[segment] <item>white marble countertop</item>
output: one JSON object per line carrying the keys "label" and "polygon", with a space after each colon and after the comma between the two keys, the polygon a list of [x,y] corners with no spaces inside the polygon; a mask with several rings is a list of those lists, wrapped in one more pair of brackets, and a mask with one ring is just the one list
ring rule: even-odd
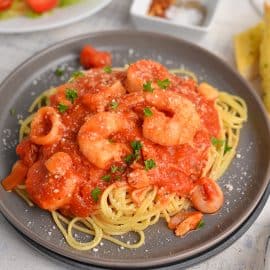
{"label": "white marble countertop", "polygon": [[[113,0],[109,7],[90,18],[78,23],[51,31],[28,34],[8,35],[0,35],[0,82],[17,66],[23,61],[38,51],[54,43],[72,36],[93,31],[116,29],[133,29],[128,13],[131,0]],[[216,256],[204,262],[189,269],[190,270],[259,270],[265,270],[270,269],[270,259],[265,256],[267,238],[270,233],[270,200],[268,200],[264,209],[257,220],[245,234],[229,248]],[[232,42],[232,35],[258,22],[260,18],[251,6],[248,0],[234,1],[236,0],[223,0],[219,7],[211,29],[200,42],[200,45],[210,50],[226,60],[230,65],[234,66]],[[0,269],[26,270],[35,269],[42,270],[49,269],[53,270],[72,269],[73,268],[51,259],[43,255],[26,244],[22,239],[6,221],[0,213]]]}

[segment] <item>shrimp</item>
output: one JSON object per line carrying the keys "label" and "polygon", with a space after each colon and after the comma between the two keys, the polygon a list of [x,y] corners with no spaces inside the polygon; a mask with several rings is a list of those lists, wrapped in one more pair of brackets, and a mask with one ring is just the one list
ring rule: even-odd
{"label": "shrimp", "polygon": [[[155,143],[165,146],[170,146],[188,143],[192,143],[194,136],[200,127],[200,118],[194,105],[186,98],[177,93],[170,91],[156,90],[152,93],[145,93],[145,98],[147,103],[155,107],[151,109],[152,115],[144,118],[143,129],[143,136]],[[173,113],[172,117],[167,116],[164,112]]]}
{"label": "shrimp", "polygon": [[61,85],[56,88],[56,92],[53,96],[53,103],[58,104],[60,103],[65,105],[67,106],[71,106],[72,104],[72,102],[71,101],[67,99],[66,95],[67,91],[67,89],[71,88],[72,89],[73,87],[70,82],[65,84]]}
{"label": "shrimp", "polygon": [[203,216],[201,212],[195,211],[197,212],[181,212],[172,217],[168,223],[168,227],[173,230],[175,230],[175,234],[178,236],[183,236],[187,234],[188,232],[197,228]]}
{"label": "shrimp", "polygon": [[128,92],[144,91],[143,90],[143,85],[148,82],[149,82],[153,83],[156,87],[155,83],[159,80],[163,80],[169,77],[169,73],[168,71],[164,66],[157,62],[150,60],[140,60],[130,65],[127,71],[127,75],[126,84]]}
{"label": "shrimp", "polygon": [[82,98],[82,103],[88,107],[91,111],[97,112],[101,112],[105,111],[105,107],[115,98],[119,98],[120,97],[126,93],[126,91],[121,82],[118,80],[111,86],[99,91],[98,93],[89,93],[85,94]]}
{"label": "shrimp", "polygon": [[137,169],[128,174],[128,181],[129,185],[133,188],[140,189],[148,187],[151,185],[151,181],[147,173],[144,169]]}
{"label": "shrimp", "polygon": [[115,133],[119,132],[123,130],[132,128],[132,122],[128,121],[122,114],[111,112],[101,112],[91,116],[82,126],[79,131],[78,136],[78,142],[80,150],[87,159],[93,164],[97,167],[101,169],[105,169],[109,167],[113,162],[117,162],[121,161],[122,157],[131,152],[127,144],[121,143],[113,143],[108,140],[111,135]]}
{"label": "shrimp", "polygon": [[199,180],[198,185],[195,186],[191,193],[191,197],[190,198],[193,205],[196,209],[204,213],[213,213],[217,211],[222,207],[224,200],[224,196],[222,191],[218,184],[213,180],[209,178],[203,178]]}
{"label": "shrimp", "polygon": [[52,211],[57,209],[67,204],[70,200],[75,189],[76,184],[79,180],[78,176],[74,173],[72,167],[73,163],[69,155],[63,152],[57,152],[48,159],[45,163],[42,161],[38,161],[31,166],[28,172],[26,182],[26,188],[28,193],[34,202],[43,209]]}
{"label": "shrimp", "polygon": [[201,83],[198,87],[198,92],[202,95],[207,99],[210,100],[214,100],[218,97],[219,93],[218,93],[217,89],[216,89],[212,86],[206,83]]}
{"label": "shrimp", "polygon": [[50,107],[44,107],[40,109],[39,109],[34,118],[31,124],[30,138],[33,143],[41,145],[46,145],[56,143],[60,140],[63,134],[64,129],[64,125],[62,124],[60,115],[58,114],[54,108]]}
{"label": "shrimp", "polygon": [[[57,152],[48,159],[45,163],[45,165],[47,169],[50,173],[55,174],[62,176],[66,174],[66,172],[70,169],[72,165],[72,161],[69,155],[64,152]],[[61,164],[61,166],[58,165]]]}

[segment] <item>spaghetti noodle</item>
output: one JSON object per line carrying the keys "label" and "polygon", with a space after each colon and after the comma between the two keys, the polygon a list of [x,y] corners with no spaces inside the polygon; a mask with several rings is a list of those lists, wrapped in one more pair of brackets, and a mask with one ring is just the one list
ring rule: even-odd
{"label": "spaghetti noodle", "polygon": [[[110,167],[110,174],[101,176],[106,183],[91,191],[92,197],[91,205],[96,201],[95,207],[92,207],[89,215],[76,215],[81,206],[72,211],[72,205],[65,203],[60,211],[46,206],[50,203],[47,199],[45,209],[50,210],[54,221],[71,247],[80,250],[89,250],[98,245],[103,238],[126,248],[138,248],[144,244],[144,230],[157,222],[160,218],[164,218],[169,224],[178,213],[186,212],[192,206],[196,207],[192,200],[192,191],[197,180],[187,180],[189,186],[183,187],[189,191],[177,190],[173,192],[170,183],[155,182],[151,181],[152,174],[156,165],[154,160],[148,158],[148,151],[163,151],[162,154],[168,158],[175,159],[169,151],[178,151],[178,146],[158,146],[147,139],[140,137],[141,141],[137,140],[137,148],[131,143],[134,152],[125,157],[126,165],[121,161]],[[200,135],[198,145],[203,148],[204,143],[206,148],[198,153],[188,144],[184,147],[188,152],[181,152],[180,160],[184,163],[191,163],[187,157],[191,152],[194,161],[200,153],[198,173],[193,167],[191,176],[202,179],[209,178],[216,180],[224,173],[235,155],[242,126],[247,119],[247,109],[244,101],[239,97],[223,92],[217,92],[217,96],[214,101],[208,101],[198,93],[197,77],[192,73],[179,70],[172,70],[169,79],[158,79],[156,84],[151,80],[145,79],[143,85],[146,95],[158,93],[157,87],[168,92],[177,92],[173,87],[178,84],[182,86],[179,96],[184,96],[201,107],[208,109],[217,114],[217,121],[207,119],[202,109],[200,116],[208,132],[207,136]],[[19,134],[21,143],[25,142],[33,128],[32,121],[35,116],[35,111],[39,110],[43,105],[52,106],[56,104],[66,106],[80,106],[74,102],[75,98],[85,100],[84,96],[90,95],[82,91],[72,92],[74,100],[64,95],[68,100],[63,102],[63,89],[71,89],[78,86],[78,80],[90,89],[89,81],[79,78],[67,84],[44,92],[32,104],[29,110],[32,114],[20,123],[21,127]],[[126,94],[115,95],[115,89],[110,87],[114,95],[109,94],[101,87],[103,95],[99,98],[94,89],[90,101],[96,101],[95,107],[91,103],[90,108],[97,115],[107,110],[109,104],[117,104],[117,109],[121,111],[131,97],[132,102],[127,104],[132,113],[127,115],[129,119],[134,118],[133,111],[138,115],[142,113],[140,101],[133,100],[139,96],[131,93],[135,90],[128,89],[131,94]],[[15,190],[29,205],[33,206],[32,199],[36,204],[39,198],[33,198],[33,187],[29,188],[25,184],[18,185]],[[129,80],[129,70],[119,69],[112,71],[113,77],[109,74],[105,74],[106,83],[114,85],[115,81]],[[133,170],[147,176],[150,183],[144,186],[134,186],[130,179]],[[147,103],[143,99],[145,117],[153,115],[158,107],[154,108],[154,101],[149,97]],[[129,232],[135,232],[138,236],[138,241],[135,243],[123,242],[116,237]],[[91,241],[82,243],[74,237],[74,230],[93,236]],[[101,75],[99,70],[84,74],[97,88],[96,78]],[[119,138],[114,134],[107,139],[113,144],[129,141],[129,137],[124,141],[123,132]],[[84,121],[78,120],[80,127],[88,122],[89,110],[83,116]],[[50,156],[55,151],[42,149],[41,157],[36,163],[51,151]],[[183,74],[193,79],[182,79],[171,74]],[[106,169],[96,170],[90,168],[96,175],[109,169],[107,165]],[[58,168],[51,168],[50,164],[45,162],[47,170],[58,170]],[[194,96],[187,96],[185,88],[192,92]],[[58,149],[65,152],[67,148],[64,144]],[[34,151],[30,144],[27,149],[32,149],[32,159]],[[130,107],[134,102],[140,104],[135,106]],[[72,150],[76,159],[77,151]],[[69,124],[69,119],[67,115],[65,121]],[[212,142],[209,145],[209,135],[210,134]],[[181,176],[186,168],[182,167]],[[121,176],[126,180],[118,181]],[[209,123],[215,123],[214,129]],[[172,167],[178,177],[178,171]],[[54,188],[54,193],[58,194],[58,190]],[[19,151],[20,158],[24,155]],[[75,182],[76,177],[70,176]],[[80,162],[86,162],[84,157]],[[71,191],[76,193],[76,187]],[[88,100],[84,105],[89,106]],[[62,170],[56,178],[61,176]],[[35,177],[28,173],[28,177]],[[106,104],[102,107],[105,98]],[[144,121],[143,128],[147,125]],[[195,225],[198,226],[199,219]],[[193,225],[189,230],[194,229]],[[133,65],[138,65],[139,61]],[[168,82],[172,85],[168,87]],[[49,126],[54,124],[49,122]],[[100,195],[96,200],[96,195]],[[168,173],[169,177],[173,176]],[[178,222],[177,226],[182,223]],[[72,113],[71,117],[75,117]]]}

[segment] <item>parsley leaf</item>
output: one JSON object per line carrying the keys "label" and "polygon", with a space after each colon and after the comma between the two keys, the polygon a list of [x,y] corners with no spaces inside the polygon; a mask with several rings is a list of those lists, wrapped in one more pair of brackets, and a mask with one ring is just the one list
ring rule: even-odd
{"label": "parsley leaf", "polygon": [[134,152],[136,150],[140,150],[142,147],[141,141],[137,140],[135,140],[130,143],[132,148],[133,148]]}
{"label": "parsley leaf", "polygon": [[131,154],[127,155],[125,158],[124,156],[124,160],[128,165],[132,163],[134,156],[133,154]]}
{"label": "parsley leaf", "polygon": [[154,90],[154,89],[151,84],[151,81],[149,81],[144,84],[143,85],[143,90],[146,92],[151,92],[151,94]]}
{"label": "parsley leaf", "polygon": [[101,195],[101,190],[97,187],[95,188],[91,191],[91,195],[94,201],[97,202],[99,198],[100,193]]}
{"label": "parsley leaf", "polygon": [[75,79],[79,77],[83,77],[86,75],[81,71],[74,71],[71,76],[72,79]]}
{"label": "parsley leaf", "polygon": [[9,110],[10,115],[13,116],[16,114],[16,110],[13,108]]}
{"label": "parsley leaf", "polygon": [[219,147],[223,146],[224,142],[224,140],[219,139],[215,137],[212,137],[211,140],[212,145],[217,146],[215,147]]}
{"label": "parsley leaf", "polygon": [[66,89],[66,98],[73,104],[76,98],[77,99],[78,97],[77,90],[75,89],[68,89],[70,88]]}
{"label": "parsley leaf", "polygon": [[116,108],[117,110],[117,108],[119,104],[119,103],[115,101],[112,101],[111,104],[111,108],[115,110]]}
{"label": "parsley leaf", "polygon": [[104,72],[109,74],[112,73],[112,68],[109,66],[107,66],[103,68]]}
{"label": "parsley leaf", "polygon": [[131,141],[130,144],[133,150],[133,153],[132,153],[128,155],[124,158],[124,161],[129,165],[133,162],[138,160],[140,157],[140,151],[142,147],[142,145],[140,141],[138,140],[133,140],[135,141]]}
{"label": "parsley leaf", "polygon": [[130,143],[132,148],[133,148],[134,153],[133,155],[134,161],[137,161],[140,157],[140,151],[142,147],[142,145],[140,141],[136,140],[134,141],[133,141]]}
{"label": "parsley leaf", "polygon": [[227,140],[225,141],[224,154],[225,154],[231,150],[232,148],[232,147],[228,145],[228,141]]}
{"label": "parsley leaf", "polygon": [[111,168],[111,173],[115,173],[118,172],[123,173],[125,170],[125,168],[120,166],[112,165]]}
{"label": "parsley leaf", "polygon": [[65,112],[68,110],[68,106],[62,103],[59,103],[57,107],[57,108],[60,113],[64,113]]}
{"label": "parsley leaf", "polygon": [[57,68],[54,73],[55,73],[56,76],[60,77],[64,74],[64,70],[60,68]]}
{"label": "parsley leaf", "polygon": [[111,178],[111,176],[109,175],[104,175],[103,177],[102,175],[102,180],[106,182],[109,182]]}
{"label": "parsley leaf", "polygon": [[149,108],[147,107],[143,109],[144,115],[147,117],[154,115],[153,114],[152,110]]}
{"label": "parsley leaf", "polygon": [[116,173],[119,169],[119,167],[114,165],[112,165],[111,168],[111,173]]}
{"label": "parsley leaf", "polygon": [[170,84],[170,80],[169,79],[165,79],[163,80],[158,80],[157,82],[158,86],[162,89],[166,89]]}
{"label": "parsley leaf", "polygon": [[196,229],[200,229],[200,228],[204,227],[205,223],[204,220],[200,220],[200,221],[197,226]]}
{"label": "parsley leaf", "polygon": [[153,159],[149,159],[144,161],[146,171],[150,170],[151,169],[156,167],[156,164],[154,160]]}

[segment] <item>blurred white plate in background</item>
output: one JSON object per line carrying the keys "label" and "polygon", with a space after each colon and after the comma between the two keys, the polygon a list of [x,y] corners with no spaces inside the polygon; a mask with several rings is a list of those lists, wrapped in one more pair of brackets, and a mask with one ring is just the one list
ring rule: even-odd
{"label": "blurred white plate in background", "polygon": [[58,8],[47,14],[39,18],[16,17],[11,19],[4,20],[0,20],[0,33],[20,33],[38,31],[47,30],[59,27],[76,22],[94,14],[109,4],[112,0],[85,0],[77,4],[62,8]]}

